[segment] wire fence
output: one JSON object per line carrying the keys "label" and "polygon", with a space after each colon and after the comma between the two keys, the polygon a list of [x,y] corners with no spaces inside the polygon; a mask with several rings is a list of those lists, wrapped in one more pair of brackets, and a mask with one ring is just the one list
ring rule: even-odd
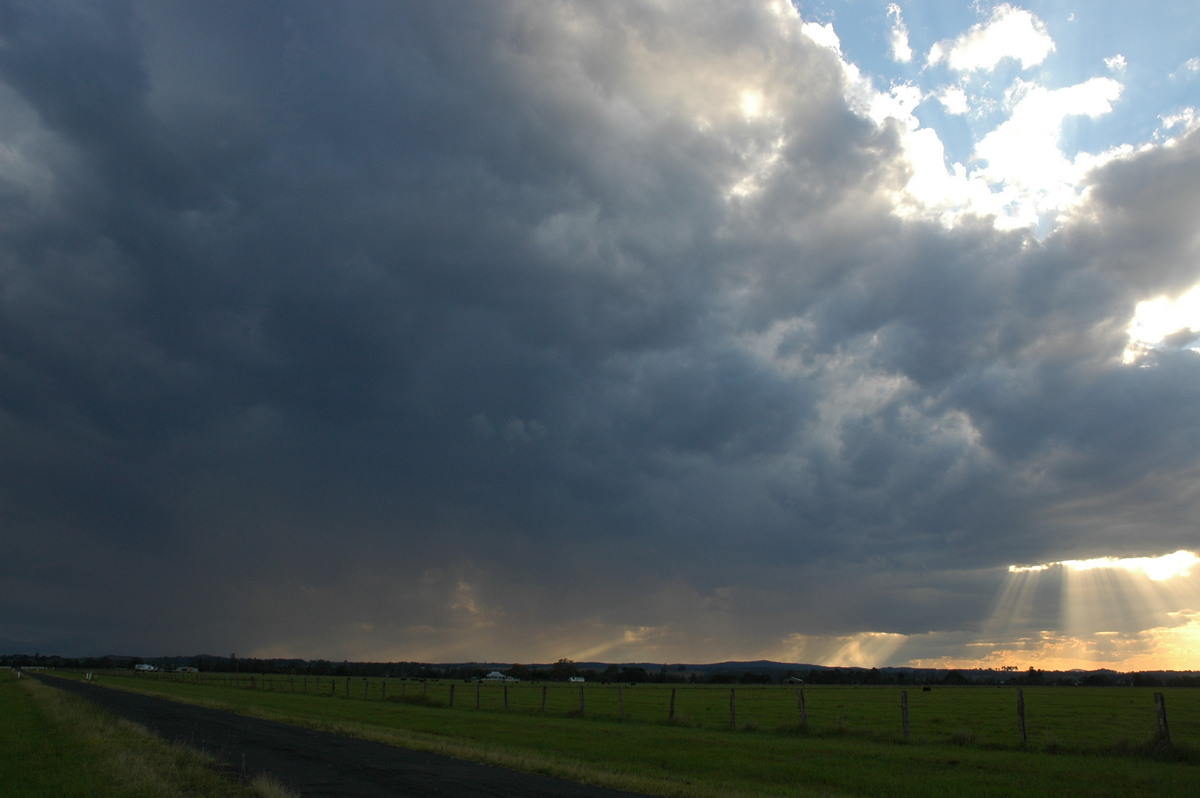
{"label": "wire fence", "polygon": [[1200,748],[1200,688],[1176,688],[1165,692],[1135,687],[957,687],[787,686],[696,686],[429,679],[156,672],[136,676],[204,686],[346,700],[385,701],[434,709],[540,714],[626,722],[661,723],[709,729],[826,735],[851,734],[908,742],[1036,748],[1040,750],[1140,750],[1173,747]]}

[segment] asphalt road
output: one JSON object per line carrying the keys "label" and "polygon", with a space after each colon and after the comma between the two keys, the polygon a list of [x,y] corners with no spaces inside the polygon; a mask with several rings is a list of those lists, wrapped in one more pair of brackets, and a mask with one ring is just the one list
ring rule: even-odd
{"label": "asphalt road", "polygon": [[254,718],[105,687],[96,684],[38,675],[45,684],[82,696],[118,715],[140,723],[165,739],[179,742],[213,755],[236,775],[249,779],[264,772],[301,796],[336,796],[340,798],[379,798],[441,796],[464,798],[479,796],[511,796],[517,798],[633,798],[634,794],[587,785],[538,774],[530,774]]}

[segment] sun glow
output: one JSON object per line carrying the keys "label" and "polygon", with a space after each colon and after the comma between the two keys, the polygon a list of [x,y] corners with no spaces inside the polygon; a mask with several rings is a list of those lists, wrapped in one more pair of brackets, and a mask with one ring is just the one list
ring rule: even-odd
{"label": "sun glow", "polygon": [[1141,573],[1152,581],[1159,582],[1179,577],[1189,577],[1192,568],[1200,564],[1200,557],[1188,550],[1179,550],[1173,553],[1154,557],[1119,558],[1110,556],[1087,559],[1074,559],[1034,565],[1010,565],[1008,569],[1010,573],[1029,573],[1046,571],[1058,566],[1074,572],[1102,569],[1124,570],[1133,573]]}
{"label": "sun glow", "polygon": [[588,661],[603,658],[626,657],[635,652],[654,647],[656,642],[667,635],[669,631],[664,627],[641,626],[605,630],[604,638],[573,650],[571,658],[577,661]]}
{"label": "sun glow", "polygon": [[1061,669],[1084,667],[1124,670],[1167,669],[1195,669],[1200,663],[1200,587],[1200,554],[1184,549],[1158,556],[1130,557],[1105,556],[1008,567],[1009,576],[984,631],[988,637],[983,662],[1018,661],[1044,668]]}
{"label": "sun glow", "polygon": [[1138,303],[1127,329],[1129,341],[1123,354],[1123,361],[1127,364],[1137,361],[1140,357],[1156,348],[1175,333],[1200,329],[1200,284],[1173,300],[1163,296]]}
{"label": "sun glow", "polygon": [[784,641],[781,649],[766,655],[770,658],[794,662],[812,662],[820,665],[846,667],[870,667],[889,662],[894,654],[902,647],[908,637],[902,634],[878,632],[864,632],[845,636],[814,636],[798,634],[791,635]]}
{"label": "sun glow", "polygon": [[764,108],[764,99],[762,93],[758,91],[746,90],[741,93],[741,109],[745,117],[749,119],[760,116],[763,112]]}

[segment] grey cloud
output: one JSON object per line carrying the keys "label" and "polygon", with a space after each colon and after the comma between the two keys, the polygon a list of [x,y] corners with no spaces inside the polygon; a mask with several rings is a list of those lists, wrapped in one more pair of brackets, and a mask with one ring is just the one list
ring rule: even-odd
{"label": "grey cloud", "polygon": [[[1118,486],[1148,545],[1174,545],[1191,500],[1160,501],[1194,472],[1193,353],[1163,352],[1155,369],[1126,369],[1116,362],[1137,293],[1184,284],[1183,212],[1194,200],[1195,139],[1098,172],[1090,212],[1044,243],[979,222],[953,231],[893,216],[886,194],[905,174],[896,137],[850,111],[837,58],[758,6],[564,3],[365,4],[348,13],[308,4],[174,4],[6,5],[1,78],[24,112],[2,129],[21,158],[52,176],[47,200],[17,187],[0,196],[21,222],[0,223],[0,451],[4,516],[31,540],[19,554],[44,590],[125,592],[116,606],[135,607],[138,584],[226,618],[179,631],[173,611],[144,610],[140,634],[115,620],[79,625],[65,600],[38,616],[63,645],[278,650],[316,657],[352,650],[402,658],[561,656],[572,620],[677,629],[677,649],[730,632],[749,650],[801,633],[969,628],[992,600],[997,567],[1121,542],[1104,496]],[[49,534],[87,554],[59,585]],[[754,119],[741,112],[742,91],[760,91],[772,113]],[[29,589],[5,585],[2,607],[30,607]],[[31,628],[0,627],[0,641],[35,640]],[[1166,185],[1161,205],[1141,199]]]}
{"label": "grey cloud", "polygon": [[1159,292],[1175,294],[1191,286],[1200,243],[1190,224],[1200,205],[1195,186],[1200,170],[1200,141],[1194,131],[1175,143],[1107,164],[1096,176],[1091,206],[1096,214],[1096,243],[1108,269],[1144,295]]}

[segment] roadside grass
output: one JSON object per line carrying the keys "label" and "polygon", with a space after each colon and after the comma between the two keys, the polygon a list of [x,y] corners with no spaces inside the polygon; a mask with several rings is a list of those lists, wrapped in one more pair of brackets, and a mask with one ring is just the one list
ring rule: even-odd
{"label": "roadside grass", "polygon": [[[711,798],[730,796],[1008,796],[1019,793],[1047,796],[1193,796],[1200,781],[1200,759],[1187,746],[1172,748],[1168,756],[1152,756],[1153,714],[1142,724],[1142,698],[1109,693],[1038,694],[1072,723],[1087,725],[1104,713],[1115,715],[1124,737],[1085,738],[1068,746],[1057,738],[1032,740],[1026,747],[1002,741],[1012,738],[1016,712],[989,688],[964,688],[923,694],[924,703],[909,702],[921,717],[920,734],[905,742],[899,733],[899,706],[891,701],[895,691],[809,688],[810,726],[796,723],[794,691],[775,692],[779,716],[738,711],[746,720],[732,730],[727,713],[721,726],[713,726],[714,701],[728,713],[728,691],[678,690],[674,723],[659,712],[666,690],[652,687],[622,693],[626,716],[599,712],[600,687],[587,696],[589,711],[578,717],[578,689],[561,687],[557,702],[540,711],[540,691],[534,685],[518,710],[516,691],[510,691],[510,710],[474,708],[474,692],[452,710],[421,688],[403,696],[390,690],[388,700],[362,700],[337,689],[320,695],[233,687],[195,681],[103,677],[104,683],[322,730],[653,795]],[[1188,732],[1195,693],[1171,692],[1178,698],[1183,730]],[[630,719],[637,701],[652,703],[659,720]],[[1138,723],[1126,728],[1125,701],[1138,711]]]}
{"label": "roadside grass", "polygon": [[140,726],[100,710],[83,699],[43,685],[31,678],[17,679],[13,671],[0,672],[0,794],[32,798],[61,798],[68,796],[104,798],[296,798],[271,778],[260,778],[246,786],[219,773],[214,760],[186,746],[169,744]]}

